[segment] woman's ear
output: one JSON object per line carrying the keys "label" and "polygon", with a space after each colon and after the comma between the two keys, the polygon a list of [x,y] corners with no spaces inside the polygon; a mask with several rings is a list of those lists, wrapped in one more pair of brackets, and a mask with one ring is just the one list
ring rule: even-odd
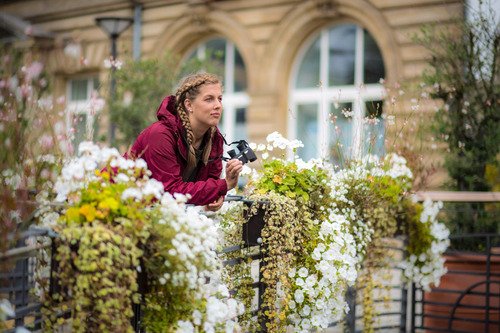
{"label": "woman's ear", "polygon": [[191,105],[192,107],[191,101],[187,98],[186,98],[183,103],[184,105],[185,110],[188,110],[186,111],[191,112]]}

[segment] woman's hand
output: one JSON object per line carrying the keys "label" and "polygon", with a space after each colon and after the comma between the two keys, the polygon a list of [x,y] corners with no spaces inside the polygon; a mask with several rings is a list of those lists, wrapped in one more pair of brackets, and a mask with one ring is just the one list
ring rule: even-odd
{"label": "woman's hand", "polygon": [[226,167],[226,177],[227,189],[230,190],[236,187],[238,182],[238,178],[240,173],[241,172],[243,167],[243,163],[240,161],[236,159],[231,159],[227,162]]}
{"label": "woman's hand", "polygon": [[208,211],[216,212],[218,210],[222,207],[224,201],[224,197],[222,196],[217,199],[217,200],[212,203],[209,204],[205,206],[205,210]]}

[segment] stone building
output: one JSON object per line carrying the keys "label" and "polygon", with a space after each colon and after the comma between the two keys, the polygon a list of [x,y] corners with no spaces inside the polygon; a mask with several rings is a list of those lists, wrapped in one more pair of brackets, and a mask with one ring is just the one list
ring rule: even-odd
{"label": "stone building", "polygon": [[[387,148],[383,138],[390,132],[386,116],[389,108],[381,102],[384,98],[383,79],[391,87],[398,83],[416,83],[427,64],[428,54],[425,49],[413,42],[411,36],[429,22],[448,26],[465,15],[465,3],[460,0],[156,0],[29,0],[19,1],[7,0],[0,3],[2,18],[2,39],[13,38],[27,45],[37,43],[47,47],[50,71],[55,75],[55,95],[66,95],[69,113],[86,115],[82,102],[89,98],[98,79],[105,72],[104,61],[110,54],[109,37],[96,25],[95,18],[104,16],[135,17],[135,23],[118,38],[118,52],[147,58],[156,57],[168,50],[177,53],[184,59],[202,54],[205,49],[218,50],[224,54],[225,112],[222,127],[229,139],[247,138],[261,143],[270,132],[278,131],[292,138],[300,138],[307,146],[299,152],[305,157],[328,155],[334,142],[339,141],[353,153],[360,140],[366,141],[366,126],[361,123],[364,116],[370,115],[381,120],[369,130],[376,138],[374,144],[378,152]],[[403,116],[411,111],[410,97],[403,96],[395,113]],[[430,107],[423,105],[418,112],[430,112]],[[95,117],[88,115],[83,120],[93,122]],[[429,149],[429,156],[438,156]],[[348,120],[345,115],[351,113],[352,119]],[[106,122],[105,113],[99,119]]]}

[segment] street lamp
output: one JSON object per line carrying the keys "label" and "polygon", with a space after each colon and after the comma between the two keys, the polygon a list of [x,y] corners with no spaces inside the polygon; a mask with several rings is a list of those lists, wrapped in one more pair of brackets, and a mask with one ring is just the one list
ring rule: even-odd
{"label": "street lamp", "polygon": [[[95,19],[96,24],[108,35],[111,41],[111,60],[115,61],[117,57],[117,49],[116,42],[121,33],[125,31],[128,27],[132,25],[134,21],[133,18],[125,17],[99,17]],[[112,63],[111,70],[110,95],[111,99],[109,100],[113,101],[115,96],[116,90],[115,72],[116,68]],[[110,116],[110,144],[113,144],[115,137],[115,125],[112,121]]]}

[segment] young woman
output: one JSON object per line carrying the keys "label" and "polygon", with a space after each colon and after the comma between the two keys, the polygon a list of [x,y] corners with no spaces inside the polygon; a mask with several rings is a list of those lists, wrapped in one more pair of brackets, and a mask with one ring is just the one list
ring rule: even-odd
{"label": "young woman", "polygon": [[222,115],[222,86],[218,76],[207,73],[189,75],[182,81],[175,96],[167,96],[162,102],[157,111],[157,121],[141,132],[131,149],[130,154],[144,159],[152,173],[153,178],[163,183],[166,192],[172,193],[190,194],[191,198],[188,203],[206,206],[206,210],[215,211],[222,207],[224,196],[227,191],[237,186],[239,174],[242,169],[242,162],[233,158],[227,162],[225,179],[220,179],[222,169],[223,139],[217,127]]}

